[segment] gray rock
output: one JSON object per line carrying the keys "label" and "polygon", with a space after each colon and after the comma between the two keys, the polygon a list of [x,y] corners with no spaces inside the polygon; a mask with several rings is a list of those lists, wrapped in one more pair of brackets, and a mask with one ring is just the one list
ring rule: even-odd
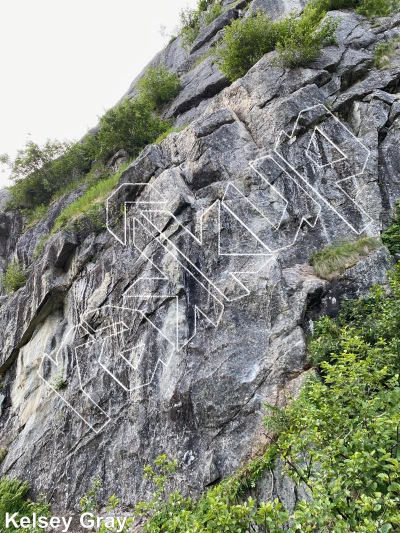
{"label": "gray rock", "polygon": [[274,2],[270,2],[269,0],[254,0],[251,4],[249,12],[249,15],[255,13],[260,10],[263,11],[273,20],[286,16],[293,12],[300,14],[303,10],[306,4],[306,0],[278,0]]}
{"label": "gray rock", "polygon": [[227,25],[238,16],[238,12],[236,8],[232,8],[225,11],[216,19],[212,23],[208,25],[202,30],[197,38],[194,42],[190,51],[190,54],[192,54],[204,46],[208,42],[223,28]]}
{"label": "gray rock", "polygon": [[57,255],[54,264],[55,267],[60,268],[65,268],[74,251],[78,246],[78,240],[75,232],[65,230],[57,235],[58,241],[57,245],[58,247]]}
{"label": "gray rock", "polygon": [[[5,374],[0,425],[0,446],[7,444],[9,452],[0,466],[0,474],[25,479],[32,484],[32,496],[46,491],[57,509],[73,511],[95,476],[102,480],[101,504],[106,505],[107,496],[115,492],[127,506],[147,497],[151,488],[143,476],[143,467],[163,452],[178,460],[181,467],[171,485],[195,497],[206,487],[231,474],[268,441],[263,424],[265,403],[285,406],[289,397],[297,395],[309,373],[306,357],[306,335],[320,314],[336,315],[341,300],[366,294],[373,283],[386,283],[386,272],[393,265],[386,249],[381,247],[330,283],[317,278],[309,262],[313,253],[339,240],[378,235],[388,224],[400,194],[399,167],[400,116],[397,96],[398,68],[376,70],[372,65],[374,43],[386,40],[399,26],[399,17],[370,23],[364,18],[347,11],[331,14],[340,18],[337,47],[329,46],[309,68],[283,69],[273,65],[275,53],[267,54],[241,80],[229,85],[210,58],[188,71],[220,35],[221,20],[202,32],[197,52],[184,51],[180,37],[168,45],[150,64],[163,63],[182,76],[182,91],[165,113],[186,129],[146,148],[121,176],[119,187],[107,203],[108,229],[95,234],[88,223],[72,234],[64,228],[47,239],[39,256],[33,262],[33,253],[41,238],[51,231],[60,212],[83,192],[83,187],[52,204],[46,217],[23,233],[22,216],[0,209],[0,270],[15,256],[28,266],[28,283],[14,294],[0,297],[0,373]],[[304,487],[294,487],[278,463],[272,473],[266,473],[253,494],[266,499],[278,497],[291,509],[308,494]],[[254,0],[249,8],[264,7],[277,18],[295,6],[292,2],[265,3]],[[55,377],[66,379],[66,388],[56,393],[51,385]],[[117,153],[109,164],[116,167],[126,156]],[[127,94],[135,95],[136,79]],[[233,8],[231,1],[224,0],[223,6]]]}
{"label": "gray rock", "polygon": [[169,116],[176,116],[181,114],[196,106],[204,99],[209,98],[219,93],[225,87],[229,85],[228,81],[220,71],[211,58],[208,58],[196,68],[183,76],[181,81],[182,85],[182,89],[180,93],[169,110]]}

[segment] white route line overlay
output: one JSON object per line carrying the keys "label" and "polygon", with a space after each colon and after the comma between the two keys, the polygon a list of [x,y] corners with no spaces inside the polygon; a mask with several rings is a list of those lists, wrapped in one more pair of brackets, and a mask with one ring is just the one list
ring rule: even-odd
{"label": "white route line overlay", "polygon": [[[203,219],[211,209],[218,208],[218,256],[255,257],[263,257],[268,260],[258,269],[246,271],[234,271],[229,273],[247,292],[241,298],[251,293],[236,275],[241,274],[257,275],[276,255],[226,203],[227,192],[231,186],[253,209],[269,223],[274,230],[278,231],[286,212],[289,202],[257,169],[255,164],[259,161],[270,158],[289,178],[293,179],[273,156],[265,156],[250,163],[250,167],[266,182],[271,191],[280,197],[285,206],[279,221],[275,224],[249,200],[240,191],[233,182],[228,182],[222,201],[218,200],[203,213],[200,222],[200,239],[190,232],[191,237],[201,246],[203,245]],[[226,253],[221,252],[221,207],[227,210],[260,244],[265,249],[265,253],[252,254]],[[319,126],[315,127],[305,155],[319,168],[331,166],[348,158],[343,152]],[[127,216],[127,204],[146,205],[147,209],[142,209],[139,216],[144,218],[154,229],[159,229],[145,213],[160,213],[168,215],[186,231],[173,214],[165,209],[167,203],[165,199],[155,202],[124,202],[124,235],[122,240],[110,227],[109,201],[124,187],[131,187],[135,186],[150,187],[162,198],[161,194],[151,184],[140,184],[123,184],[107,199],[106,206],[107,220],[106,225],[107,229],[119,243],[126,247],[128,243],[127,235],[129,230]],[[287,165],[296,176],[311,189],[318,199],[331,209],[356,233],[360,233],[345,220],[306,179],[277,151],[283,135],[292,140],[302,114],[320,107],[347,131],[367,154],[362,170],[335,183],[337,184],[364,173],[367,162],[370,156],[370,150],[358,139],[351,133],[349,129],[324,106],[320,104],[303,110],[299,114],[291,135],[281,132],[274,149],[274,154]],[[222,306],[218,319],[215,323],[196,306],[196,313],[202,314],[214,327],[218,327],[224,312],[224,305],[219,298],[212,294],[200,279],[204,280],[225,299],[230,301],[213,282],[199,270],[199,268],[161,231],[157,238],[166,251],[171,254],[172,250],[166,248],[165,242],[189,263],[200,276],[197,282]],[[83,393],[99,410],[106,420],[100,428],[95,427],[57,391],[55,387],[40,374],[46,357],[50,359],[54,365],[59,366],[58,356],[68,343],[66,339],[60,347],[54,360],[49,354],[44,354],[38,373],[41,378],[65,403],[68,407],[96,433],[102,431],[110,422],[110,416],[84,391],[78,362],[79,384]],[[121,387],[128,392],[149,385],[152,381],[158,366],[160,362],[164,367],[168,366],[175,351],[180,350],[178,339],[178,297],[176,297],[176,340],[173,344],[141,311],[127,307],[115,307],[115,309],[124,309],[141,314],[164,338],[168,342],[172,344],[173,350],[166,362],[158,358],[150,381],[132,389],[128,389],[101,361],[106,336],[103,340],[103,344],[98,363],[115,381]],[[316,132],[323,136],[343,157],[321,165],[312,156],[310,149]],[[67,339],[71,333],[75,336],[75,332],[80,328],[84,329],[90,337],[89,341],[83,345],[74,347],[75,357],[79,358],[76,350],[97,341],[90,332],[84,319],[88,312],[82,316],[79,324],[71,329],[67,334]],[[158,280],[169,281],[166,275],[153,263],[154,267],[160,272],[161,277],[139,278],[123,295],[124,302],[133,295],[128,293],[142,280],[149,281]],[[318,211],[313,224],[305,218],[301,219],[313,228],[321,215],[322,207],[299,183],[295,182],[305,195],[318,204]],[[301,225],[300,223],[292,243],[278,250],[278,252],[294,245],[297,240]],[[133,297],[149,297],[156,298],[160,295],[138,292]],[[129,350],[140,349],[140,359],[144,354],[145,344],[140,343]],[[135,368],[123,354],[127,351],[123,351],[119,354],[135,371]],[[151,261],[144,251],[135,246],[147,260]],[[366,217],[370,218],[360,205],[356,204],[358,208]],[[187,270],[186,266],[173,254],[174,259]],[[189,341],[197,334],[197,321],[194,332]],[[356,202],[340,187],[343,192],[352,202]],[[112,310],[114,306],[105,306]],[[371,219],[365,228],[371,224]],[[189,271],[193,277],[194,273]]]}

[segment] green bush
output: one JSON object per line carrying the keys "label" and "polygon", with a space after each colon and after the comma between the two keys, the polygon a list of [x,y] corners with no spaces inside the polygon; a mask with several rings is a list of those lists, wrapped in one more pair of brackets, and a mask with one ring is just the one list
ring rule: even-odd
{"label": "green bush", "polygon": [[381,244],[380,240],[376,238],[363,237],[355,241],[343,242],[326,248],[321,251],[314,254],[311,258],[311,263],[316,274],[323,279],[331,280],[343,273],[349,268],[355,265],[361,259],[366,256],[372,251],[378,248]]}
{"label": "green bush", "polygon": [[399,38],[383,43],[378,43],[375,49],[374,54],[374,63],[377,68],[384,68],[390,66],[391,62],[397,51],[399,46],[400,40]]}
{"label": "green bush", "polygon": [[220,2],[216,2],[209,10],[205,15],[204,17],[204,21],[206,25],[210,24],[221,15],[223,11]]}
{"label": "green bush", "polygon": [[394,219],[391,225],[382,235],[382,240],[386,247],[387,246],[391,254],[400,254],[400,203],[398,203]]}
{"label": "green bush", "polygon": [[272,22],[264,12],[258,12],[255,16],[236,20],[225,29],[223,38],[216,50],[216,55],[221,70],[232,82],[241,77],[258,61],[267,53],[277,49],[278,55],[277,64],[286,67],[304,66],[317,58],[323,46],[335,43],[335,32],[338,22],[328,19],[322,22],[327,12],[335,9],[356,8],[358,12],[370,18],[374,16],[386,16],[400,10],[400,0],[311,0],[306,6],[302,15],[292,14],[285,19]]}
{"label": "green bush", "polygon": [[180,90],[180,81],[178,76],[164,67],[162,64],[157,66],[148,68],[145,74],[138,83],[138,87],[142,100],[150,105],[151,109],[158,110],[175,98],[178,94]]}
{"label": "green bush", "polygon": [[17,156],[11,166],[11,176],[15,183],[10,189],[12,196],[11,207],[23,207],[31,209],[43,205],[47,205],[56,191],[70,183],[74,183],[89,170],[97,151],[96,140],[93,136],[87,135],[83,141],[74,144],[68,142],[48,141],[41,147],[30,140],[22,150],[18,151]]}
{"label": "green bush", "polygon": [[8,449],[4,447],[0,447],[0,463],[3,462],[7,455],[8,451]]}
{"label": "green bush", "polygon": [[258,61],[267,53],[275,49],[278,40],[277,27],[267,16],[260,12],[254,17],[235,20],[232,24],[225,29],[224,36],[221,43],[216,50],[217,61],[221,70],[229,79],[233,81],[241,77]]}
{"label": "green bush", "polygon": [[153,107],[177,91],[175,75],[158,70],[156,74],[163,81],[158,90],[155,86],[156,80],[153,74],[152,82],[147,84],[143,90],[144,97],[132,101],[127,99],[108,111],[100,120],[99,132],[96,136],[89,134],[80,143],[61,143],[57,141],[48,141],[41,147],[35,143],[29,141],[24,149],[19,151],[15,160],[11,165],[13,178],[16,182],[10,189],[12,197],[9,208],[25,209],[29,224],[33,224],[38,218],[46,213],[46,206],[63,191],[71,191],[85,179],[89,184],[92,179],[91,166],[96,159],[98,163],[104,162],[120,149],[125,149],[130,155],[135,156],[148,144],[155,141],[157,137],[170,127],[170,123],[162,120],[153,113]]}
{"label": "green bush", "polygon": [[189,49],[198,36],[200,31],[200,11],[197,9],[193,9],[186,7],[180,11],[180,34],[182,37],[183,45]]}
{"label": "green bush", "polygon": [[260,11],[253,17],[235,20],[225,29],[224,36],[216,51],[217,59],[221,70],[229,79],[233,81],[244,75],[249,69],[267,53],[276,49],[279,55],[278,62],[283,66],[290,67],[304,65],[317,58],[320,50],[323,46],[334,42],[334,34],[336,27],[336,23],[329,19],[321,25],[322,19],[326,13],[319,4],[312,2],[306,7],[302,16],[298,17],[294,14],[283,20],[272,22],[267,15]]}
{"label": "green bush", "polygon": [[223,12],[219,2],[212,0],[199,0],[198,3],[197,8],[194,9],[187,7],[180,11],[180,17],[179,32],[182,37],[183,43],[186,48],[190,48],[198,36],[201,28],[201,21],[203,12],[206,12],[204,19],[205,24],[209,24]]}
{"label": "green bush", "polygon": [[320,24],[322,13],[319,8],[309,4],[300,18],[293,16],[289,17],[279,25],[278,40],[276,47],[279,55],[278,63],[285,67],[289,67],[304,66],[318,58],[322,47],[335,43],[335,31],[338,23],[329,18],[322,24]]}
{"label": "green bush", "polygon": [[[90,219],[94,218],[93,222],[97,225],[98,221],[97,219],[98,207],[103,205],[107,198],[118,183],[121,175],[130,164],[129,162],[124,165],[114,174],[96,183],[85,191],[83,195],[66,207],[55,221],[51,234],[59,229],[68,225],[72,224],[77,220],[85,216]],[[104,220],[103,225],[104,228]]]}
{"label": "green bush", "polygon": [[399,11],[400,7],[400,0],[361,0],[358,9],[357,7],[357,12],[369,18],[376,17],[385,17],[390,15],[395,12]]}
{"label": "green bush", "polygon": [[[400,336],[400,265],[390,277],[391,291],[389,295],[377,286],[369,297],[348,303],[339,319],[331,320],[325,317],[318,322],[309,350],[313,356],[317,356],[322,378],[315,374],[310,377],[297,400],[284,410],[272,406],[266,424],[276,443],[263,455],[253,460],[236,475],[211,488],[197,502],[178,491],[168,492],[168,481],[174,478],[177,464],[164,455],[157,459],[154,467],[146,466],[145,476],[155,487],[149,500],[136,505],[135,516],[145,521],[144,530],[149,533],[215,533],[256,531],[274,533],[289,531],[348,533],[383,533],[399,531],[400,521],[400,410],[399,356]],[[262,502],[246,496],[246,492],[255,487],[260,476],[273,469],[276,457],[283,464],[285,473],[294,480],[296,494],[306,491],[311,498],[299,501],[291,514],[278,500]],[[373,322],[375,341],[371,341],[370,327]],[[327,358],[321,355],[321,345],[325,354],[332,351]],[[315,344],[317,334],[320,345]]]}
{"label": "green bush", "polygon": [[64,375],[58,375],[54,377],[51,383],[52,387],[54,387],[54,389],[58,391],[63,390],[68,386],[67,380],[62,376]]}
{"label": "green bush", "polygon": [[[95,513],[100,513],[99,494],[103,487],[101,480],[98,478],[92,480],[90,488],[82,497],[79,502],[79,506],[82,513],[86,512]],[[120,503],[120,499],[113,495],[108,500],[108,504],[104,510],[107,512],[108,516],[116,516],[116,510]],[[111,530],[102,522],[98,530],[98,533],[117,533],[116,529]],[[132,531],[130,527],[132,523],[132,518],[128,518],[126,524],[130,532]],[[124,528],[121,532],[118,528],[118,533],[128,533],[128,530]]]}
{"label": "green bush", "polygon": [[[34,512],[39,516],[50,517],[50,506],[45,500],[43,494],[36,503],[27,498],[27,494],[29,490],[29,484],[16,479],[4,478],[0,478],[0,524],[5,524],[6,513],[12,514],[17,512],[24,516],[32,517]],[[32,529],[31,527],[30,532],[33,533],[38,533],[43,530],[38,528]],[[11,526],[7,531],[20,531]]]}
{"label": "green bush", "polygon": [[97,136],[99,145],[99,154],[101,158],[106,159],[119,150],[124,149],[132,156],[137,156],[140,151],[148,144],[152,143],[161,134],[170,127],[170,123],[162,120],[152,112],[151,105],[140,100],[131,100],[127,98],[108,111],[100,120],[100,128]]}
{"label": "green bush", "polygon": [[214,4],[215,0],[199,0],[198,3],[198,10],[201,11],[205,11]]}
{"label": "green bush", "polygon": [[12,293],[16,291],[20,288],[25,285],[26,281],[26,274],[23,265],[16,260],[12,260],[8,266],[2,277],[2,284],[4,288],[7,293]]}

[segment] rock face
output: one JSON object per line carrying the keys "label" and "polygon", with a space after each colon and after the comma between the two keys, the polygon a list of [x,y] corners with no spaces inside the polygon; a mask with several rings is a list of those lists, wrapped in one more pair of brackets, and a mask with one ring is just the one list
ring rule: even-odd
{"label": "rock face", "polygon": [[[203,31],[190,55],[177,39],[156,58],[182,74],[182,92],[165,112],[180,124],[191,122],[183,131],[169,135],[160,145],[149,146],[122,175],[119,187],[107,203],[107,229],[97,234],[84,224],[77,233],[66,229],[49,238],[37,260],[33,250],[71,197],[52,205],[47,219],[22,234],[22,223],[16,214],[0,212],[0,261],[7,263],[15,254],[30,265],[27,286],[0,301],[0,373],[4,375],[0,409],[0,444],[9,450],[0,473],[29,480],[35,493],[44,492],[59,509],[73,509],[94,477],[102,478],[104,501],[114,492],[128,505],[146,496],[148,488],[142,474],[143,467],[163,452],[178,460],[181,466],[176,484],[195,494],[232,472],[264,442],[263,403],[283,404],[288,392],[296,394],[308,370],[304,340],[316,316],[336,313],[339,299],[365,294],[374,282],[384,283],[391,263],[387,251],[382,247],[332,283],[317,278],[309,264],[312,254],[333,242],[378,234],[388,224],[400,191],[399,169],[400,113],[397,90],[400,74],[397,67],[377,71],[372,65],[375,43],[400,36],[400,17],[370,25],[363,17],[341,11],[337,45],[325,49],[319,60],[308,68],[288,70],[275,67],[269,53],[242,78],[230,86],[209,58],[190,72],[192,57],[206,48],[221,28]],[[282,479],[274,489],[293,506],[296,496]],[[293,6],[281,1],[277,16]],[[226,20],[241,14],[227,11]],[[255,0],[252,9],[265,5]]]}

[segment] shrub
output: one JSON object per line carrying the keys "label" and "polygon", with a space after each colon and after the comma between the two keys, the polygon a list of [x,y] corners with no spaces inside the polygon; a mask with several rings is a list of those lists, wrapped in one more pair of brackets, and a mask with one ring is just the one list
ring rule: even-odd
{"label": "shrub", "polygon": [[[211,488],[196,502],[179,491],[168,492],[168,483],[175,475],[177,464],[164,455],[157,459],[154,466],[146,466],[145,477],[155,486],[149,501],[139,503],[135,510],[135,516],[145,521],[144,531],[151,533],[194,533],[207,532],[211,533],[259,531],[277,533],[283,531],[312,531],[368,533],[397,531],[400,523],[400,462],[399,439],[400,417],[399,408],[400,394],[398,349],[400,344],[399,325],[400,265],[390,277],[391,291],[389,295],[378,286],[368,299],[348,303],[341,320],[350,319],[349,325],[323,317],[323,327],[316,332],[327,348],[335,341],[334,352],[328,360],[319,361],[323,379],[314,375],[308,380],[299,397],[283,410],[273,407],[266,423],[268,430],[277,436],[274,444],[260,457],[252,460],[240,473]],[[309,499],[298,501],[293,512],[288,512],[279,500],[262,502],[246,496],[246,491],[253,488],[262,474],[273,469],[275,458],[279,458],[286,474],[294,481],[296,494],[307,492]],[[376,342],[370,343],[364,324],[374,317]],[[309,344],[310,351],[314,353],[315,345]]]}
{"label": "shrub", "polygon": [[321,23],[327,12],[335,9],[356,8],[359,13],[369,17],[378,16],[386,16],[400,10],[400,0],[310,0],[300,17],[292,14],[284,20],[271,22],[265,13],[259,12],[253,17],[235,20],[225,30],[222,41],[217,47],[216,54],[221,70],[232,82],[241,77],[258,61],[267,53],[276,49],[278,53],[277,63],[285,67],[303,66],[317,58],[322,46],[335,43],[335,31],[338,21],[334,21],[328,18],[325,22]]}
{"label": "shrub", "polygon": [[205,11],[214,4],[215,0],[199,0],[198,5],[199,12],[200,11]]}
{"label": "shrub", "polygon": [[[19,151],[15,160],[12,164],[12,173],[15,183],[10,189],[12,195],[11,208],[25,208],[31,223],[45,213],[45,206],[62,191],[70,191],[80,183],[87,174],[90,182],[90,171],[94,160],[105,161],[119,149],[125,149],[132,155],[137,155],[142,149],[170,127],[170,123],[162,120],[153,114],[152,107],[173,94],[176,89],[175,75],[158,70],[146,86],[147,103],[143,99],[131,101],[127,99],[105,113],[101,119],[97,137],[89,134],[80,143],[61,143],[57,141],[48,141],[41,147],[32,142],[28,142],[24,149]],[[156,82],[157,76],[164,81],[157,91]]]}
{"label": "shrub", "polygon": [[335,43],[335,31],[338,23],[329,18],[321,26],[320,22],[322,13],[319,8],[309,4],[300,18],[293,16],[289,17],[280,24],[276,49],[279,54],[279,58],[278,63],[285,67],[289,67],[304,66],[318,58],[321,48],[326,45]]}
{"label": "shrub", "polygon": [[261,12],[258,12],[255,17],[234,20],[231,25],[226,28],[224,34],[221,44],[216,48],[216,54],[220,69],[229,79],[233,81],[241,77],[258,61],[268,52],[274,50],[278,39],[277,30],[277,25],[271,22],[269,18]]}
{"label": "shrub", "polygon": [[95,218],[94,222],[97,223],[96,217],[98,212],[96,208],[104,203],[118,183],[122,173],[128,167],[130,163],[126,163],[112,176],[100,181],[89,188],[83,195],[66,207],[55,221],[51,234],[52,233],[65,226],[84,216],[88,217],[89,219],[93,216]]}
{"label": "shrub", "polygon": [[400,203],[398,203],[394,219],[391,225],[382,235],[382,240],[385,245],[393,255],[400,254]]}
{"label": "shrub", "polygon": [[156,109],[158,110],[175,98],[178,94],[180,90],[180,84],[179,77],[174,73],[165,68],[162,64],[157,66],[148,68],[145,74],[138,84],[138,88],[142,99],[149,104],[152,109]]}
{"label": "shrub", "polygon": [[217,48],[216,53],[220,69],[229,79],[233,81],[244,75],[249,69],[267,53],[277,49],[279,56],[278,63],[286,67],[304,65],[316,58],[323,46],[334,42],[334,34],[336,27],[336,23],[329,19],[320,25],[322,19],[325,14],[319,3],[311,2],[306,8],[302,16],[298,17],[294,14],[284,20],[272,22],[267,15],[260,11],[253,17],[235,20],[225,31],[221,44]]}
{"label": "shrub", "polygon": [[16,291],[20,288],[25,285],[26,281],[26,274],[23,265],[16,260],[11,261],[2,278],[2,284],[4,288],[7,293],[12,293]]}
{"label": "shrub", "polygon": [[210,23],[222,13],[222,9],[219,2],[215,2],[215,0],[199,0],[196,10],[188,7],[186,7],[180,11],[180,28],[179,32],[182,37],[184,46],[189,49],[200,33],[202,12],[209,11],[204,15],[204,20],[206,24]]}
{"label": "shrub", "polygon": [[7,456],[8,450],[8,449],[4,447],[0,447],[0,463],[4,461],[5,457]]}
{"label": "shrub", "polygon": [[200,31],[200,11],[192,8],[186,7],[180,11],[180,34],[182,37],[183,45],[189,49],[198,36]]}
{"label": "shrub", "polygon": [[[50,517],[50,506],[46,501],[42,494],[37,502],[32,501],[27,498],[27,494],[29,490],[29,484],[16,479],[4,478],[0,478],[0,524],[5,524],[6,513],[12,514],[17,512],[22,516],[32,517],[35,512],[39,516]],[[44,530],[37,528],[33,529],[30,529],[31,533],[38,533]],[[20,531],[11,526],[7,531]]]}
{"label": "shrub", "polygon": [[131,100],[127,98],[105,113],[100,120],[100,128],[98,133],[99,155],[105,160],[114,153],[121,149],[125,149],[131,156],[135,156],[148,144],[152,142],[161,134],[170,127],[170,123],[162,120],[153,113],[150,105],[140,100]]}
{"label": "shrub", "polygon": [[389,295],[380,285],[371,289],[370,293],[364,298],[344,302],[337,318],[333,319],[322,317],[315,323],[313,333],[309,341],[309,358],[314,366],[318,366],[322,362],[332,362],[332,357],[339,354],[342,348],[342,331],[349,330],[356,332],[371,346],[378,346],[382,336],[388,343],[398,342],[399,336],[398,304],[400,298],[399,267],[395,274],[390,274],[389,279],[392,289]]}
{"label": "shrub", "polygon": [[[79,506],[82,513],[85,512],[98,513],[100,512],[99,495],[103,488],[102,482],[99,478],[95,478],[91,483],[89,490],[83,495],[79,502]],[[108,500],[108,504],[104,510],[108,513],[112,513],[108,516],[115,516],[115,512],[120,503],[120,499],[113,495]],[[103,522],[97,530],[100,533],[116,533],[115,528],[110,532],[110,528],[106,526]],[[128,518],[126,524],[131,532],[130,526],[132,522],[132,518]],[[118,530],[119,533],[127,533],[128,529],[123,529],[122,531]]]}
{"label": "shrub", "polygon": [[74,144],[68,142],[48,141],[41,147],[30,140],[23,149],[18,151],[16,159],[11,164],[11,176],[15,183],[10,189],[12,196],[11,207],[18,208],[24,207],[32,210],[39,206],[47,205],[53,196],[59,189],[77,181],[89,170],[96,153],[96,139],[88,134],[83,141]]}
{"label": "shrub", "polygon": [[221,15],[223,11],[222,8],[221,4],[217,1],[206,14],[205,13],[204,20],[205,24],[208,25],[210,24]]}
{"label": "shrub", "polygon": [[64,389],[67,388],[67,382],[64,378],[63,375],[59,375],[54,377],[51,383],[55,390],[59,391]]}
{"label": "shrub", "polygon": [[378,43],[375,49],[374,54],[374,63],[377,68],[383,68],[389,66],[394,55],[399,45],[400,39],[394,39],[385,43]]}
{"label": "shrub", "polygon": [[355,265],[361,258],[365,257],[372,251],[378,248],[381,244],[377,238],[362,237],[356,241],[344,242],[337,245],[331,246],[321,251],[314,254],[311,259],[311,263],[314,268],[315,273],[320,277],[324,279],[331,280],[338,275],[343,273],[347,269]]}
{"label": "shrub", "polygon": [[376,17],[384,17],[388,16],[393,13],[399,11],[400,7],[400,0],[361,0],[357,12],[369,18]]}

